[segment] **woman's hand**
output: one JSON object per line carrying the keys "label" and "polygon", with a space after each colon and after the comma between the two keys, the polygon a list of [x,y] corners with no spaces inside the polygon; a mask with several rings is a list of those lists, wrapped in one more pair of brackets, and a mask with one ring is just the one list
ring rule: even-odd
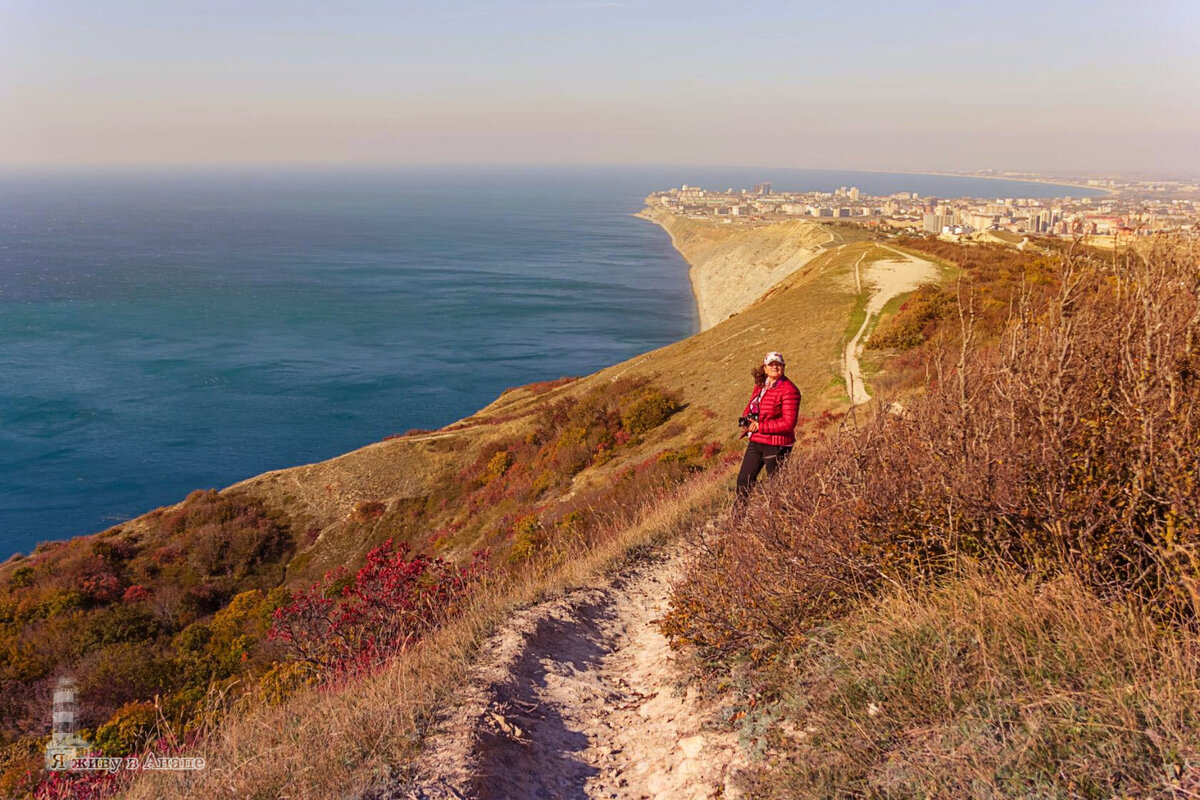
{"label": "woman's hand", "polygon": [[751,420],[747,429],[748,435],[756,432],[759,428],[759,422],[755,420]]}

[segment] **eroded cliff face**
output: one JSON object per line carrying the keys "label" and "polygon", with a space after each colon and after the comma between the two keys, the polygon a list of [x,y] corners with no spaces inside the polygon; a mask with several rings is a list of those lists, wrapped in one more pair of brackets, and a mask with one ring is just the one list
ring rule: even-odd
{"label": "eroded cliff face", "polygon": [[801,220],[752,227],[745,225],[715,225],[707,221],[677,216],[660,208],[649,208],[637,215],[663,227],[671,237],[673,245],[691,265],[689,273],[699,310],[701,330],[706,330],[748,307],[783,279],[806,264],[833,240],[833,236],[817,223]]}

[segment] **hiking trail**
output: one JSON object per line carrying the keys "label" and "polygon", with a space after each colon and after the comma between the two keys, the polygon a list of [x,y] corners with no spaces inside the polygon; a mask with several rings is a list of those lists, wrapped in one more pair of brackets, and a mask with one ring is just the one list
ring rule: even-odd
{"label": "hiking trail", "polygon": [[860,270],[860,265],[869,251],[865,251],[855,263],[853,269],[856,291],[862,295],[865,282],[870,293],[866,299],[864,318],[854,337],[846,344],[843,354],[843,376],[851,406],[857,406],[869,402],[871,397],[866,388],[859,357],[863,348],[862,341],[872,324],[889,301],[898,295],[915,290],[922,284],[936,277],[936,267],[930,262],[885,245],[875,245],[893,253],[898,257],[873,262]]}
{"label": "hiking trail", "polygon": [[696,690],[682,688],[674,654],[654,623],[666,610],[671,588],[686,555],[678,544],[662,555],[649,558],[596,586],[578,589],[517,613],[481,650],[485,654],[459,704],[450,710],[419,761],[415,782],[384,795],[389,800],[485,800],[617,798],[737,798],[735,773],[745,766],[734,733],[705,729],[712,710],[703,707]]}

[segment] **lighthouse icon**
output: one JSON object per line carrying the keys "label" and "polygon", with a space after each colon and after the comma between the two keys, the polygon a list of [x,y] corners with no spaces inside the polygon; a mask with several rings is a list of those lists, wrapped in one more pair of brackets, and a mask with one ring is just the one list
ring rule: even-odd
{"label": "lighthouse icon", "polygon": [[76,683],[70,676],[62,676],[57,679],[53,698],[52,717],[52,737],[45,750],[45,765],[47,770],[58,771],[69,769],[76,759],[87,754],[91,746],[89,742],[78,735],[76,728],[76,715],[78,708]]}

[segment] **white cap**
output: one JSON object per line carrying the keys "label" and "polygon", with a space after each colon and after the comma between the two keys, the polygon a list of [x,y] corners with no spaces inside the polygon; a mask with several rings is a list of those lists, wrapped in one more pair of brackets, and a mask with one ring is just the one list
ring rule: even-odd
{"label": "white cap", "polygon": [[763,362],[764,366],[768,365],[774,362],[778,362],[782,365],[786,364],[783,355],[779,352],[773,351],[766,354]]}

